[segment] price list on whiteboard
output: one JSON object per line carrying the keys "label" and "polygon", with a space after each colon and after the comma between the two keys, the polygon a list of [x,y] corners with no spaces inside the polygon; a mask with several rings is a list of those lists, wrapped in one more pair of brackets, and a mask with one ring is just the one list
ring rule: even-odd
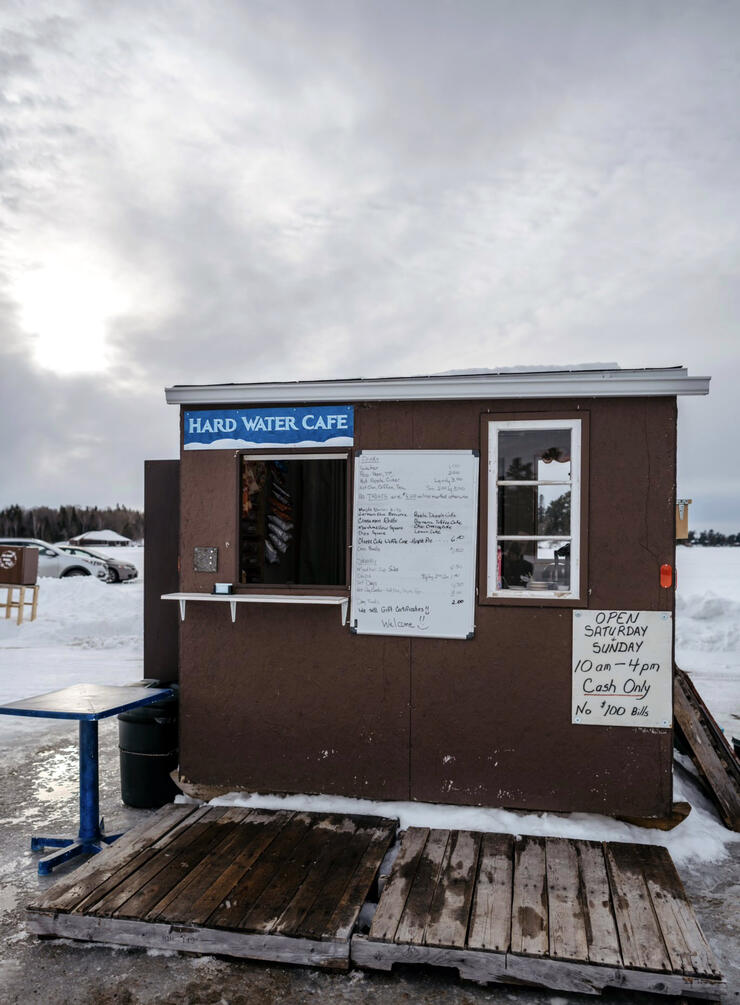
{"label": "price list on whiteboard", "polygon": [[387,451],[363,451],[356,456],[352,554],[351,625],[356,633],[399,636],[419,636],[466,639],[473,636],[474,622],[479,459],[476,451],[391,450]]}

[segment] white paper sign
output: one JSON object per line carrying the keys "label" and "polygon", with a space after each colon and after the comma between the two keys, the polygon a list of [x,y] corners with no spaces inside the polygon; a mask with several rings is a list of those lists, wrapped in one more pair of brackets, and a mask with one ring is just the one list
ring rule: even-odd
{"label": "white paper sign", "polygon": [[352,628],[359,634],[393,635],[467,639],[474,631],[478,456],[471,451],[390,450],[386,451],[364,451],[356,457],[352,560]]}
{"label": "white paper sign", "polygon": [[672,720],[672,616],[669,612],[592,610],[573,612],[572,723],[584,725],[612,725],[633,727],[670,728]]}

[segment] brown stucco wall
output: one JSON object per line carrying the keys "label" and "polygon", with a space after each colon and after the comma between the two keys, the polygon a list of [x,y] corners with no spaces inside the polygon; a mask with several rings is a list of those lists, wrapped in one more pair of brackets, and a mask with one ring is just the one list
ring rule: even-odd
{"label": "brown stucco wall", "polygon": [[[469,641],[352,636],[334,608],[240,605],[234,626],[226,605],[190,604],[181,632],[181,773],[190,781],[265,791],[300,791],[551,810],[646,815],[667,813],[671,800],[672,732],[571,725],[571,607],[476,605],[476,637]],[[659,587],[659,565],[674,562],[674,522],[676,403],[674,398],[369,404],[355,406],[355,449],[480,449],[482,413],[581,411],[589,415],[588,508],[581,519],[588,532],[588,607],[611,609],[673,610],[673,593]],[[233,450],[183,451],[181,467],[181,590],[209,592],[214,581],[236,581],[238,462]],[[212,575],[192,571],[192,548],[197,545],[219,546],[219,572]]]}

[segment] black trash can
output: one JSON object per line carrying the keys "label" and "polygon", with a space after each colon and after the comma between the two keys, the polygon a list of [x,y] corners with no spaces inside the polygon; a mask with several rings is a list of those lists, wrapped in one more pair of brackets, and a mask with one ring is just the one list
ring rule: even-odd
{"label": "black trash can", "polygon": [[156,683],[158,687],[171,687],[175,692],[174,696],[161,701],[129,710],[119,714],[119,737],[121,793],[124,804],[137,808],[157,808],[172,801],[179,791],[169,774],[178,765],[178,708],[177,685]]}

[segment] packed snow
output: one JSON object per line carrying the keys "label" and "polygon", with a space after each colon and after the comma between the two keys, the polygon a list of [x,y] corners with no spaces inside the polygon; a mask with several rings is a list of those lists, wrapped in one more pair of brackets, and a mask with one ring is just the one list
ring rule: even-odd
{"label": "packed snow", "polygon": [[[143,579],[111,586],[88,577],[65,580],[41,579],[38,619],[18,626],[13,619],[0,619],[0,704],[80,682],[126,683],[142,677]],[[694,783],[690,772],[680,765],[676,769],[674,799],[690,801],[693,810],[687,819],[671,832],[647,830],[596,815],[510,812],[505,810],[412,803],[385,803],[325,796],[267,796],[263,794],[232,793],[215,801],[221,804],[255,805],[338,812],[368,813],[399,817],[403,827],[411,825],[658,843],[667,846],[675,860],[718,861],[726,854],[726,845],[740,838],[723,827],[715,810]],[[740,548],[679,548],[677,551],[676,657],[678,665],[690,673],[711,711],[728,734],[740,731]],[[13,748],[37,748],[48,739],[69,734],[69,723],[0,716],[0,751],[6,757]],[[114,549],[110,552],[143,568],[143,548]]]}
{"label": "packed snow", "polygon": [[[16,625],[15,611],[10,619],[0,618],[0,705],[81,682],[124,684],[141,678],[143,662],[143,587],[144,549],[140,547],[96,549],[136,565],[140,577],[123,584],[108,584],[91,577],[74,577],[66,579],[40,578],[37,620]],[[42,743],[59,736],[69,735],[69,724],[50,720],[0,716],[0,754],[15,747]],[[0,611],[6,592],[0,589]]]}
{"label": "packed snow", "polygon": [[740,735],[740,548],[727,548],[678,547],[677,552],[676,644],[676,664],[689,673],[706,704],[727,736]]}

